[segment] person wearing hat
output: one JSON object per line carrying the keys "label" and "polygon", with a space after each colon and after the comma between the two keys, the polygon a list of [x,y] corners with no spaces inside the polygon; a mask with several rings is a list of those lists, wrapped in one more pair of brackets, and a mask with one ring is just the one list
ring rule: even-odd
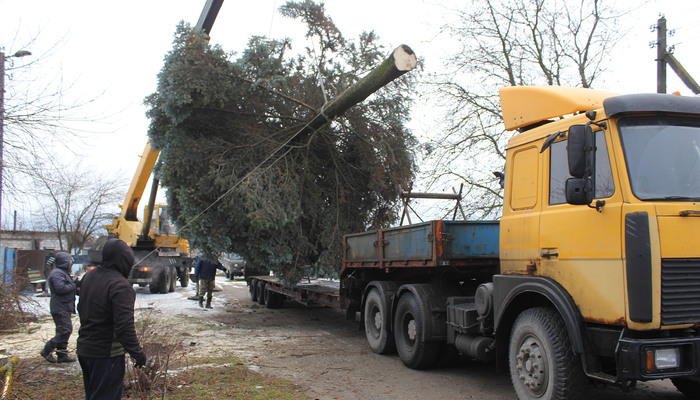
{"label": "person wearing hat", "polygon": [[[75,314],[75,301],[77,284],[70,275],[71,267],[73,263],[70,254],[63,252],[58,252],[55,257],[55,267],[48,276],[48,284],[51,292],[50,305],[50,311],[55,324],[55,336],[46,343],[44,348],[40,353],[42,357],[51,363],[57,363],[74,362],[77,360],[69,356],[67,351],[68,341],[73,330],[71,318],[72,314]],[[54,351],[56,351],[57,357],[52,356]]]}

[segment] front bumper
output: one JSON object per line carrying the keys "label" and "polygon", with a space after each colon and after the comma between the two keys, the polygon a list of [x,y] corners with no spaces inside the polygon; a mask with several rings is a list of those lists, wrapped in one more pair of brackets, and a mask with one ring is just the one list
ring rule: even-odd
{"label": "front bumper", "polygon": [[[617,354],[618,380],[639,380],[643,381],[669,378],[688,377],[700,377],[699,365],[700,361],[700,338],[693,337],[685,338],[643,339],[621,338],[618,344]],[[657,368],[653,360],[653,354],[657,351],[667,351],[677,349],[678,358],[676,367]],[[652,358],[649,362],[650,353]]]}

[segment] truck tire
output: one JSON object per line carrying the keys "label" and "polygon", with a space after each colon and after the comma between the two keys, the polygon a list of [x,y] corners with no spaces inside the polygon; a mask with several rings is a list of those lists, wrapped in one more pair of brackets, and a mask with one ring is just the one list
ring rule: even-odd
{"label": "truck tire", "polygon": [[151,293],[156,294],[163,293],[167,293],[170,285],[170,274],[168,268],[164,268],[158,273],[154,272],[153,276],[153,280],[149,285],[149,289]]}
{"label": "truck tire", "polygon": [[413,293],[407,292],[401,296],[396,309],[394,327],[394,335],[398,354],[404,364],[408,367],[414,369],[419,369],[431,367],[438,358],[441,342],[428,342],[423,339],[423,333],[426,327],[426,316],[422,315],[418,302]]}
{"label": "truck tire", "polygon": [[379,289],[373,288],[368,294],[365,302],[364,319],[364,324],[366,337],[372,351],[378,354],[391,354],[396,352],[395,338],[390,331],[391,311],[391,307],[380,294]]}
{"label": "truck tire", "polygon": [[700,398],[700,381],[692,379],[682,378],[672,378],[671,380],[675,387],[683,394],[687,397],[692,399],[696,399]]}
{"label": "truck tire", "polygon": [[266,307],[271,309],[278,308],[280,307],[279,303],[280,303],[278,299],[280,296],[279,294],[270,290],[269,291],[268,285],[265,285],[264,292],[264,300]]}
{"label": "truck tire", "polygon": [[275,293],[274,300],[276,304],[274,308],[283,308],[286,297],[285,295],[277,293]]}
{"label": "truck tire", "polygon": [[258,304],[263,305],[265,305],[265,299],[264,295],[265,291],[265,287],[266,285],[264,281],[258,279],[257,284],[257,300]]}
{"label": "truck tire", "polygon": [[176,288],[177,282],[177,271],[175,267],[174,266],[170,266],[168,272],[170,275],[170,284],[168,290],[168,292],[174,292]]}
{"label": "truck tire", "polygon": [[189,269],[184,267],[183,267],[179,270],[179,274],[180,286],[184,288],[188,287],[189,283]]}
{"label": "truck tire", "polygon": [[249,288],[250,296],[252,302],[257,302],[257,280],[253,279],[252,279],[249,284]]}
{"label": "truck tire", "polygon": [[511,378],[516,394],[520,400],[531,399],[545,400],[564,399],[575,399],[580,398],[588,382],[582,367],[580,356],[575,354],[570,343],[570,339],[565,323],[555,309],[542,307],[525,310],[516,319],[511,335],[509,349],[509,362]]}

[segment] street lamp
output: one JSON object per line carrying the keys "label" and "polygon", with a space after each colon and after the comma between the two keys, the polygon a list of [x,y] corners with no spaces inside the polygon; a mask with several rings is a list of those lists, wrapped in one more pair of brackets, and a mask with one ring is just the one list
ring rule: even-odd
{"label": "street lamp", "polygon": [[4,128],[4,120],[5,116],[4,109],[4,89],[5,67],[5,59],[13,57],[17,58],[31,55],[31,52],[25,50],[21,50],[9,56],[5,56],[4,52],[0,51],[0,235],[2,230],[2,175],[4,167],[3,162]]}

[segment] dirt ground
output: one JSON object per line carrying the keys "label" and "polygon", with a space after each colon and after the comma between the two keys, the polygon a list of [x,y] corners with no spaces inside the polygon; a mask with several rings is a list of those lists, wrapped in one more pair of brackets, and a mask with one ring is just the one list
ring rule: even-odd
{"label": "dirt ground", "polygon": [[[146,288],[137,288],[137,319],[147,316],[161,320],[171,327],[173,339],[181,342],[192,356],[212,355],[238,357],[246,361],[251,369],[266,375],[287,380],[301,386],[308,398],[321,400],[342,399],[428,399],[449,398],[472,399],[515,399],[509,376],[496,374],[494,366],[475,362],[465,362],[454,368],[417,371],[405,368],[397,355],[384,356],[373,354],[356,322],[346,320],[340,311],[322,307],[308,307],[287,301],[282,309],[268,309],[251,301],[247,287],[243,280],[230,281],[217,276],[217,284],[222,290],[214,294],[213,310],[200,309],[196,302],[186,298],[194,294],[192,286],[164,295],[151,295]],[[679,400],[684,398],[669,381],[640,383],[632,393],[624,393],[616,387],[591,387],[586,397],[600,400],[637,399]],[[34,331],[0,336],[0,347],[21,358],[38,354],[45,341],[53,335],[53,322],[44,316]],[[36,297],[30,306],[39,314],[48,314],[48,299]],[[57,365],[68,373],[79,373],[79,365]],[[77,316],[74,320],[75,329],[69,349],[74,351],[78,325]]]}

